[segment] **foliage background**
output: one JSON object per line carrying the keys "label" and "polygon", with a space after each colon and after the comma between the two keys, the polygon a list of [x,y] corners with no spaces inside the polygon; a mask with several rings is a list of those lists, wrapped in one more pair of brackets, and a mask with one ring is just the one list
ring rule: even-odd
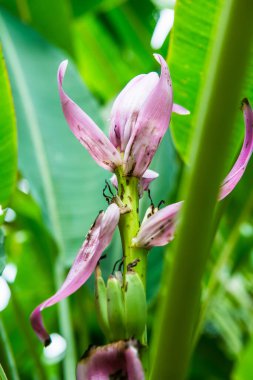
{"label": "foliage background", "polygon": [[[98,124],[102,129],[107,130],[110,107],[115,96],[134,75],[157,69],[150,42],[162,10],[175,7],[174,1],[122,0],[71,1],[63,0],[59,2],[33,0],[7,1],[1,0],[0,18],[1,58],[0,143],[0,202],[7,212],[2,215],[3,223],[0,238],[0,254],[1,272],[5,262],[17,265],[17,277],[9,286],[11,293],[9,304],[0,314],[0,361],[9,379],[72,379],[75,362],[91,343],[100,344],[103,339],[96,320],[92,295],[93,279],[66,302],[45,312],[44,316],[50,331],[61,332],[68,342],[66,354],[52,360],[47,359],[29,324],[29,315],[35,306],[54,292],[61,282],[97,212],[106,206],[102,191],[107,174],[95,164],[69,131],[60,108],[56,82],[56,74],[59,63],[66,58],[70,60],[65,86],[66,90]],[[244,380],[251,379],[253,370],[249,359],[253,350],[252,331],[252,292],[253,240],[252,209],[253,205],[251,163],[241,184],[223,204],[220,223],[203,283],[203,320],[188,379],[223,379]],[[194,127],[194,118],[198,103],[199,88],[205,80],[205,63],[220,12],[222,1],[203,1],[177,0],[174,28],[158,51],[166,58],[168,50],[175,100],[190,110],[192,115],[185,117],[173,116],[171,129],[166,136],[152,164],[152,168],[160,173],[160,177],[152,186],[152,195],[155,201],[173,202],[177,200],[181,173],[190,163],[188,152]],[[163,249],[154,249],[149,256],[148,291],[149,309],[149,334],[152,335],[152,323],[161,298],[159,287],[162,275],[167,278],[174,243]],[[120,254],[119,239],[116,235],[103,263],[103,272],[107,277]],[[238,118],[227,166],[231,165],[241,143],[243,123],[238,104]],[[253,100],[252,71],[250,62],[242,96]],[[149,201],[144,197],[143,210]],[[5,60],[10,84],[4,66]]]}

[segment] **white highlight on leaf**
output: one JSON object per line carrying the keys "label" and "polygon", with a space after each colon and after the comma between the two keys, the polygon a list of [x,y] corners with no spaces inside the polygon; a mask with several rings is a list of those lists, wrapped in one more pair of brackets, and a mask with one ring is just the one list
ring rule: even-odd
{"label": "white highlight on leaf", "polygon": [[15,234],[15,241],[20,244],[24,244],[27,241],[28,237],[27,232],[23,230],[19,230],[21,231],[17,231]]}
{"label": "white highlight on leaf", "polygon": [[240,231],[241,235],[247,238],[248,237],[249,237],[253,236],[253,226],[249,223],[245,223],[247,222],[240,224]]}
{"label": "white highlight on leaf", "polygon": [[0,277],[0,312],[4,310],[8,305],[11,296],[11,292],[9,287],[6,281],[3,277]]}
{"label": "white highlight on leaf", "polygon": [[160,49],[173,26],[174,20],[174,10],[172,9],[164,9],[160,11],[160,15],[151,39],[151,47],[156,50]]}
{"label": "white highlight on leaf", "polygon": [[24,178],[23,178],[19,181],[18,186],[19,190],[26,194],[29,194],[30,190],[30,186],[28,180]]}
{"label": "white highlight on leaf", "polygon": [[56,333],[52,333],[51,335],[50,333],[51,343],[49,346],[45,347],[43,351],[44,357],[49,364],[57,363],[63,359],[65,355],[67,346],[66,340],[60,335]]}
{"label": "white highlight on leaf", "polygon": [[8,222],[9,222],[9,223],[14,221],[16,217],[16,213],[13,209],[9,208],[8,207],[5,217],[5,221]]}
{"label": "white highlight on leaf", "polygon": [[17,267],[16,265],[12,263],[8,263],[5,267],[3,273],[2,272],[2,277],[9,283],[14,283],[17,273]]}

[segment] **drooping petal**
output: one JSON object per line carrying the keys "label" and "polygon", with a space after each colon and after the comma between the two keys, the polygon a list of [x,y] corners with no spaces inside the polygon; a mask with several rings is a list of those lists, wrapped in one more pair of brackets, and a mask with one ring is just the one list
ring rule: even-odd
{"label": "drooping petal", "polygon": [[159,79],[155,86],[146,99],[140,111],[130,138],[125,150],[124,161],[124,168],[125,174],[141,177],[148,167],[169,125],[172,110],[173,100],[171,80],[168,67],[166,61],[159,55],[155,53],[155,57],[161,66],[161,74]]}
{"label": "drooping petal", "polygon": [[131,80],[120,93],[117,97],[114,103],[111,111],[110,134],[110,139],[116,148],[120,148],[121,152],[124,152],[138,117],[140,111],[147,98],[159,80],[157,73],[151,72],[152,73],[139,75]]}
{"label": "drooping petal", "polygon": [[240,153],[233,167],[223,182],[220,192],[219,196],[219,200],[224,199],[235,187],[240,180],[247,166],[249,160],[251,156],[253,148],[253,115],[252,110],[249,103],[247,99],[243,99],[242,104],[242,108],[244,116],[245,130],[245,135],[243,145]]}
{"label": "drooping petal", "polygon": [[175,103],[174,103],[172,107],[172,112],[176,113],[180,115],[189,115],[190,113],[191,112],[182,106]]}
{"label": "drooping petal", "polygon": [[118,223],[120,214],[118,207],[114,204],[111,204],[105,212],[100,213],[94,223],[86,237],[86,238],[69,272],[65,281],[59,290],[51,297],[39,305],[32,313],[30,318],[32,326],[41,341],[47,346],[50,342],[50,337],[43,324],[41,314],[42,310],[57,303],[68,296],[73,293],[83,285],[92,274],[102,253],[109,244],[112,238],[113,233]]}
{"label": "drooping petal", "polygon": [[152,215],[145,219],[142,223],[139,231],[136,237],[132,241],[133,244],[138,247],[148,248],[148,249],[154,246],[162,246],[173,240],[176,226],[178,213],[183,205],[183,202],[179,202],[165,207],[159,210]]}
{"label": "drooping petal", "polygon": [[[183,201],[163,208],[144,220],[137,235],[133,240],[133,244],[140,247],[150,248],[154,246],[159,246],[164,245],[173,239],[177,220],[177,215],[183,205]],[[235,187],[240,180],[247,166],[253,150],[253,112],[247,99],[242,100],[242,107],[244,115],[245,129],[245,135],[243,145],[240,153],[233,167],[221,186],[220,192],[218,200],[224,199]]]}
{"label": "drooping petal", "polygon": [[140,359],[139,359],[137,347],[137,342],[133,341],[120,341],[100,347],[94,347],[90,349],[80,361],[77,367],[77,380],[104,380],[117,379],[140,380],[144,380],[144,375]]}
{"label": "drooping petal", "polygon": [[58,85],[61,103],[63,112],[71,130],[80,142],[88,151],[95,161],[101,166],[109,171],[113,171],[117,166],[121,165],[121,158],[118,151],[91,118],[75,103],[71,100],[63,90],[62,85],[68,61],[63,61],[60,65],[58,71]]}
{"label": "drooping petal", "polygon": [[110,181],[115,188],[116,189],[118,189],[118,182],[116,174],[113,174],[111,178],[110,177]]}
{"label": "drooping petal", "polygon": [[[139,190],[139,196],[142,197],[144,191],[147,191],[151,182],[156,179],[159,175],[159,173],[149,169],[147,169],[143,175],[140,181],[138,186]],[[114,174],[110,179],[111,182],[116,189],[118,189],[118,185],[117,176]]]}
{"label": "drooping petal", "polygon": [[149,186],[150,183],[157,178],[158,178],[159,175],[160,174],[150,169],[147,169],[144,173],[141,179],[141,186],[143,190],[144,191],[148,190]]}

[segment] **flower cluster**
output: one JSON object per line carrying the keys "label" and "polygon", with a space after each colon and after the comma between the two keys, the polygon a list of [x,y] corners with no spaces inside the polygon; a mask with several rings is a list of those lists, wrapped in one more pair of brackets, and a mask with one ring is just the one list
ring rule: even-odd
{"label": "flower cluster", "polygon": [[[183,115],[189,113],[185,108],[173,103],[173,95],[170,75],[166,61],[158,54],[154,56],[161,66],[161,74],[152,73],[140,75],[131,80],[118,96],[113,105],[111,113],[109,139],[95,123],[64,91],[62,85],[68,61],[61,62],[58,72],[58,85],[62,109],[71,131],[98,164],[105,169],[115,173],[111,179],[112,184],[118,189],[120,178],[137,178],[139,198],[159,174],[149,169],[151,161],[169,125],[172,112],[176,112]],[[42,323],[41,310],[53,305],[73,293],[85,283],[95,269],[103,252],[109,244],[116,228],[123,214],[129,211],[116,195],[111,201],[106,211],[99,214],[86,237],[84,242],[62,287],[51,297],[38,306],[31,315],[31,323],[37,335],[45,345],[50,344],[50,337]],[[162,246],[173,240],[178,218],[178,214],[184,202],[179,202],[164,207],[159,210],[151,206],[148,210],[138,230],[131,239],[131,246],[145,249],[145,253],[154,246]],[[239,157],[220,188],[219,200],[225,198],[234,188],[242,176],[252,153],[253,143],[252,112],[248,101],[244,98],[242,105],[245,123],[245,139]],[[111,345],[108,350],[95,350],[93,354],[101,357],[106,361],[109,357],[113,358],[120,353],[123,368],[129,368],[129,360],[136,369],[139,364],[132,345],[126,347],[124,342],[117,345]],[[85,371],[96,372],[96,365],[91,361],[89,365],[85,363]],[[133,379],[142,378],[141,370],[137,370],[140,375],[128,377]]]}

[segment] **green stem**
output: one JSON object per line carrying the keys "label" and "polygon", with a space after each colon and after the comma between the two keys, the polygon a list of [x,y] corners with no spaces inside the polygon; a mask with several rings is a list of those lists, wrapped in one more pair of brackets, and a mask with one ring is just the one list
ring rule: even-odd
{"label": "green stem", "polygon": [[252,4],[250,0],[229,0],[223,3],[223,7],[213,48],[208,64],[208,70],[205,77],[207,81],[201,94],[196,121],[197,128],[192,147],[193,165],[190,174],[187,188],[185,188],[186,200],[175,249],[175,254],[168,283],[165,287],[165,295],[159,322],[156,323],[155,342],[151,379],[183,380],[186,376],[192,348],[193,331],[196,320],[202,278],[208,257],[214,218],[214,212],[219,188],[224,172],[228,149],[233,130],[232,128],[240,99],[239,96],[250,50],[253,29],[252,18]]}
{"label": "green stem", "polygon": [[24,336],[28,347],[29,355],[34,361],[34,366],[37,377],[40,380],[46,380],[47,376],[46,372],[41,362],[40,356],[35,348],[36,346],[36,342],[32,333],[31,327],[28,323],[29,319],[24,317],[24,312],[20,304],[16,294],[14,286],[12,286],[11,289],[12,295],[11,300],[16,318],[17,323],[19,326],[20,331]]}
{"label": "green stem", "polygon": [[[138,189],[139,179],[134,177],[125,177],[119,168],[117,172],[118,186],[118,195],[122,203],[126,210],[126,213],[121,214],[119,223],[119,227],[122,243],[124,261],[123,278],[123,284],[126,285],[126,273],[128,270],[128,266],[136,262],[137,265],[131,268],[133,270],[139,275],[143,283],[145,290],[146,288],[147,255],[147,250],[132,246],[132,239],[137,235],[140,226],[139,217],[139,193]],[[141,341],[144,347],[140,353],[143,366],[146,377],[147,378],[149,369],[147,345],[147,335],[146,329],[142,336]]]}
{"label": "green stem", "polygon": [[[76,364],[76,357],[75,346],[72,327],[72,325],[68,298],[58,303],[58,310],[60,330],[67,342],[67,348],[66,355],[63,362],[63,367],[64,379],[67,380],[75,378]],[[54,277],[56,289],[59,289],[65,279],[65,271],[63,263],[60,256],[56,261],[54,269],[55,269],[55,273]]]}
{"label": "green stem", "polygon": [[125,284],[125,276],[127,271],[127,267],[133,263],[137,260],[140,260],[135,264],[137,264],[133,269],[138,273],[145,287],[146,287],[146,278],[147,256],[147,251],[144,249],[132,246],[132,239],[137,235],[139,228],[139,199],[138,186],[139,180],[135,177],[126,177],[118,170],[117,174],[118,182],[118,195],[126,209],[126,213],[122,214],[120,218],[119,227],[122,243],[124,260],[123,280]]}
{"label": "green stem", "polygon": [[240,215],[235,224],[227,242],[213,269],[208,282],[207,289],[207,293],[204,301],[201,307],[200,315],[195,333],[194,334],[193,345],[193,349],[197,343],[204,326],[209,305],[216,291],[220,284],[218,279],[220,278],[219,274],[221,270],[228,261],[233,252],[239,238],[240,234],[240,225],[246,220],[248,216],[251,212],[253,207],[253,193],[252,193],[248,200],[245,204]]}
{"label": "green stem", "polygon": [[0,365],[0,380],[8,380],[5,373],[1,364]]}
{"label": "green stem", "polygon": [[6,332],[4,324],[1,318],[0,319],[0,344],[5,353],[6,361],[8,367],[8,371],[10,376],[10,380],[20,380],[17,369],[15,361],[10,343]]}

